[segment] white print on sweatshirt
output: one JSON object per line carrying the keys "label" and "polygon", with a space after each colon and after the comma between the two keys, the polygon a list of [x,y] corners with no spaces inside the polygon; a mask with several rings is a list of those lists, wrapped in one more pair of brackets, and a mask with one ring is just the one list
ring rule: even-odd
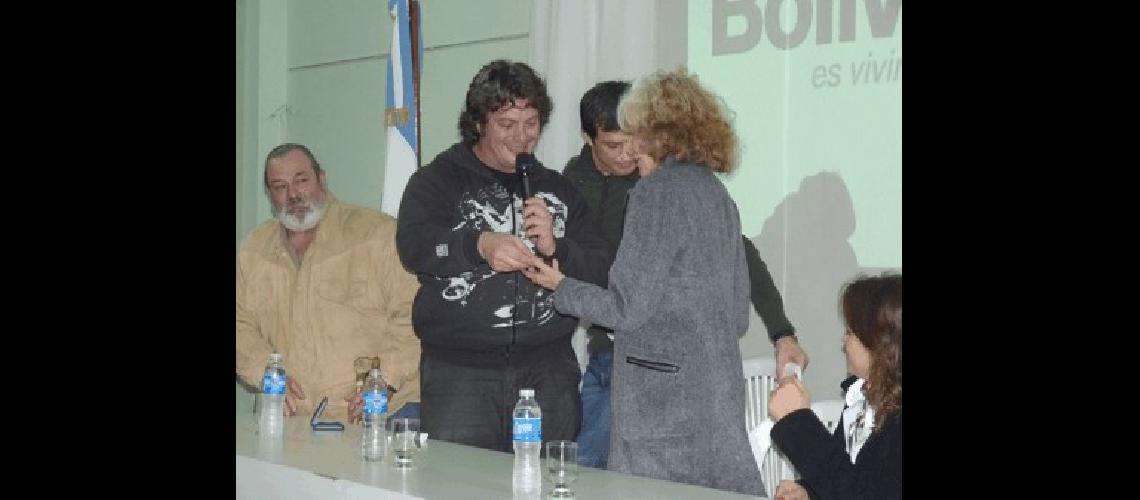
{"label": "white print on sweatshirt", "polygon": [[[459,207],[462,218],[452,230],[456,231],[461,229],[514,234],[522,234],[522,200],[511,195],[503,186],[497,184],[482,188],[473,193],[466,193],[460,198]],[[532,318],[538,324],[546,324],[554,315],[551,292],[539,289],[533,300],[522,297],[518,304],[519,311],[524,313],[522,318],[514,318],[514,304],[506,304],[494,310],[492,322],[493,327],[511,327],[513,317],[516,324],[525,324]],[[459,302],[461,306],[466,307],[468,295],[483,281],[498,273],[488,268],[484,273],[465,272],[458,276],[445,278],[450,282],[441,293],[443,300]],[[535,196],[544,201],[553,216],[553,234],[555,238],[565,237],[568,210],[566,204],[555,195],[548,192],[538,192]],[[531,240],[524,238],[524,243],[533,251],[535,246]],[[512,208],[515,214],[508,213]]]}

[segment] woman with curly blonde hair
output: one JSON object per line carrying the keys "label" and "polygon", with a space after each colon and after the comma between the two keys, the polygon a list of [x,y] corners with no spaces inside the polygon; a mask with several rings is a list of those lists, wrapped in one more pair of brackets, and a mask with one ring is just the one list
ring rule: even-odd
{"label": "woman with curly blonde hair", "polygon": [[643,148],[640,152],[658,166],[671,155],[676,161],[704,166],[716,172],[727,173],[735,167],[738,159],[737,140],[728,111],[721,98],[701,87],[695,75],[687,75],[683,69],[668,73],[659,73],[641,82],[643,86],[622,100],[619,110],[619,124],[622,130],[639,138]]}
{"label": "woman with curly blonde hair", "polygon": [[796,481],[781,481],[775,493],[775,499],[882,499],[901,498],[902,322],[902,274],[887,273],[877,277],[858,277],[844,286],[841,293],[840,311],[847,328],[842,337],[848,372],[853,374],[840,385],[845,392],[846,406],[833,436],[828,436],[826,429],[810,409],[810,396],[800,383],[791,377],[784,379],[769,403],[769,411],[775,423],[771,433],[772,439],[793,464],[801,477]]}
{"label": "woman with curly blonde hair", "polygon": [[638,144],[637,165],[642,178],[630,191],[621,241],[605,288],[561,275],[556,260],[549,267],[536,257],[525,275],[539,285],[554,290],[554,305],[559,311],[614,330],[614,360],[612,386],[612,433],[608,468],[616,471],[756,495],[763,494],[761,478],[745,432],[744,380],[738,338],[746,332],[749,315],[749,277],[737,208],[716,173],[731,171],[737,160],[737,142],[729,113],[721,99],[700,85],[696,77],[683,69],[655,74],[636,82],[618,106],[621,130],[632,134]]}

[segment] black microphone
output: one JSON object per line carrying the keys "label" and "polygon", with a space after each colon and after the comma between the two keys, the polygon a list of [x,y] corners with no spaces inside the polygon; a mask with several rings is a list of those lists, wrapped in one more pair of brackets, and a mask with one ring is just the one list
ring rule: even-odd
{"label": "black microphone", "polygon": [[[538,166],[538,161],[532,153],[523,152],[517,155],[515,166],[521,182],[522,194],[523,200],[529,199],[532,195],[529,181],[530,175],[530,169]],[[533,252],[537,255],[541,255],[535,245]],[[550,257],[542,257],[549,265]]]}
{"label": "black microphone", "polygon": [[531,168],[537,166],[538,161],[532,153],[523,152],[517,155],[515,164],[517,172],[521,181],[523,199],[529,199],[532,195],[529,180]]}

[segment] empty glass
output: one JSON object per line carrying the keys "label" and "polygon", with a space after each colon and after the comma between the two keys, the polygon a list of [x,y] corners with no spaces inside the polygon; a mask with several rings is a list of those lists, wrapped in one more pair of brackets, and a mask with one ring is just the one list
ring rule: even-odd
{"label": "empty glass", "polygon": [[571,441],[558,440],[546,442],[546,474],[553,484],[552,497],[557,498],[570,498],[575,496],[569,488],[569,484],[576,480],[578,473],[578,443]]}
{"label": "empty glass", "polygon": [[397,468],[411,468],[414,464],[414,458],[420,447],[419,431],[420,427],[420,420],[416,418],[399,418],[391,420],[390,437],[389,446],[394,458],[394,463]]}

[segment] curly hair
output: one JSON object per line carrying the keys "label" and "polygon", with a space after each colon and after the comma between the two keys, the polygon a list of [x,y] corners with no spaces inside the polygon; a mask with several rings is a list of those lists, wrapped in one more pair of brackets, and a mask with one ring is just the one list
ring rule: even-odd
{"label": "curly hair", "polygon": [[889,272],[877,277],[858,276],[843,287],[840,303],[841,313],[848,328],[871,353],[870,371],[867,382],[867,399],[876,412],[874,425],[877,430],[891,417],[902,411],[902,275]]}
{"label": "curly hair", "polygon": [[700,85],[697,77],[681,67],[671,72],[659,71],[634,83],[633,89],[624,96],[619,105],[619,123],[622,130],[646,140],[649,148],[648,153],[655,161],[662,162],[665,157],[673,156],[679,161],[704,165],[717,172],[730,172],[738,162],[738,141],[732,125],[732,113],[725,105],[723,99]]}
{"label": "curly hair", "polygon": [[553,106],[543,79],[530,67],[526,63],[508,61],[499,59],[484,65],[474,76],[467,91],[464,108],[459,116],[458,127],[463,142],[468,145],[474,145],[480,139],[479,125],[486,125],[488,114],[507,106],[513,106],[516,100],[525,99],[529,106],[538,110],[540,119],[540,131],[548,122]]}

